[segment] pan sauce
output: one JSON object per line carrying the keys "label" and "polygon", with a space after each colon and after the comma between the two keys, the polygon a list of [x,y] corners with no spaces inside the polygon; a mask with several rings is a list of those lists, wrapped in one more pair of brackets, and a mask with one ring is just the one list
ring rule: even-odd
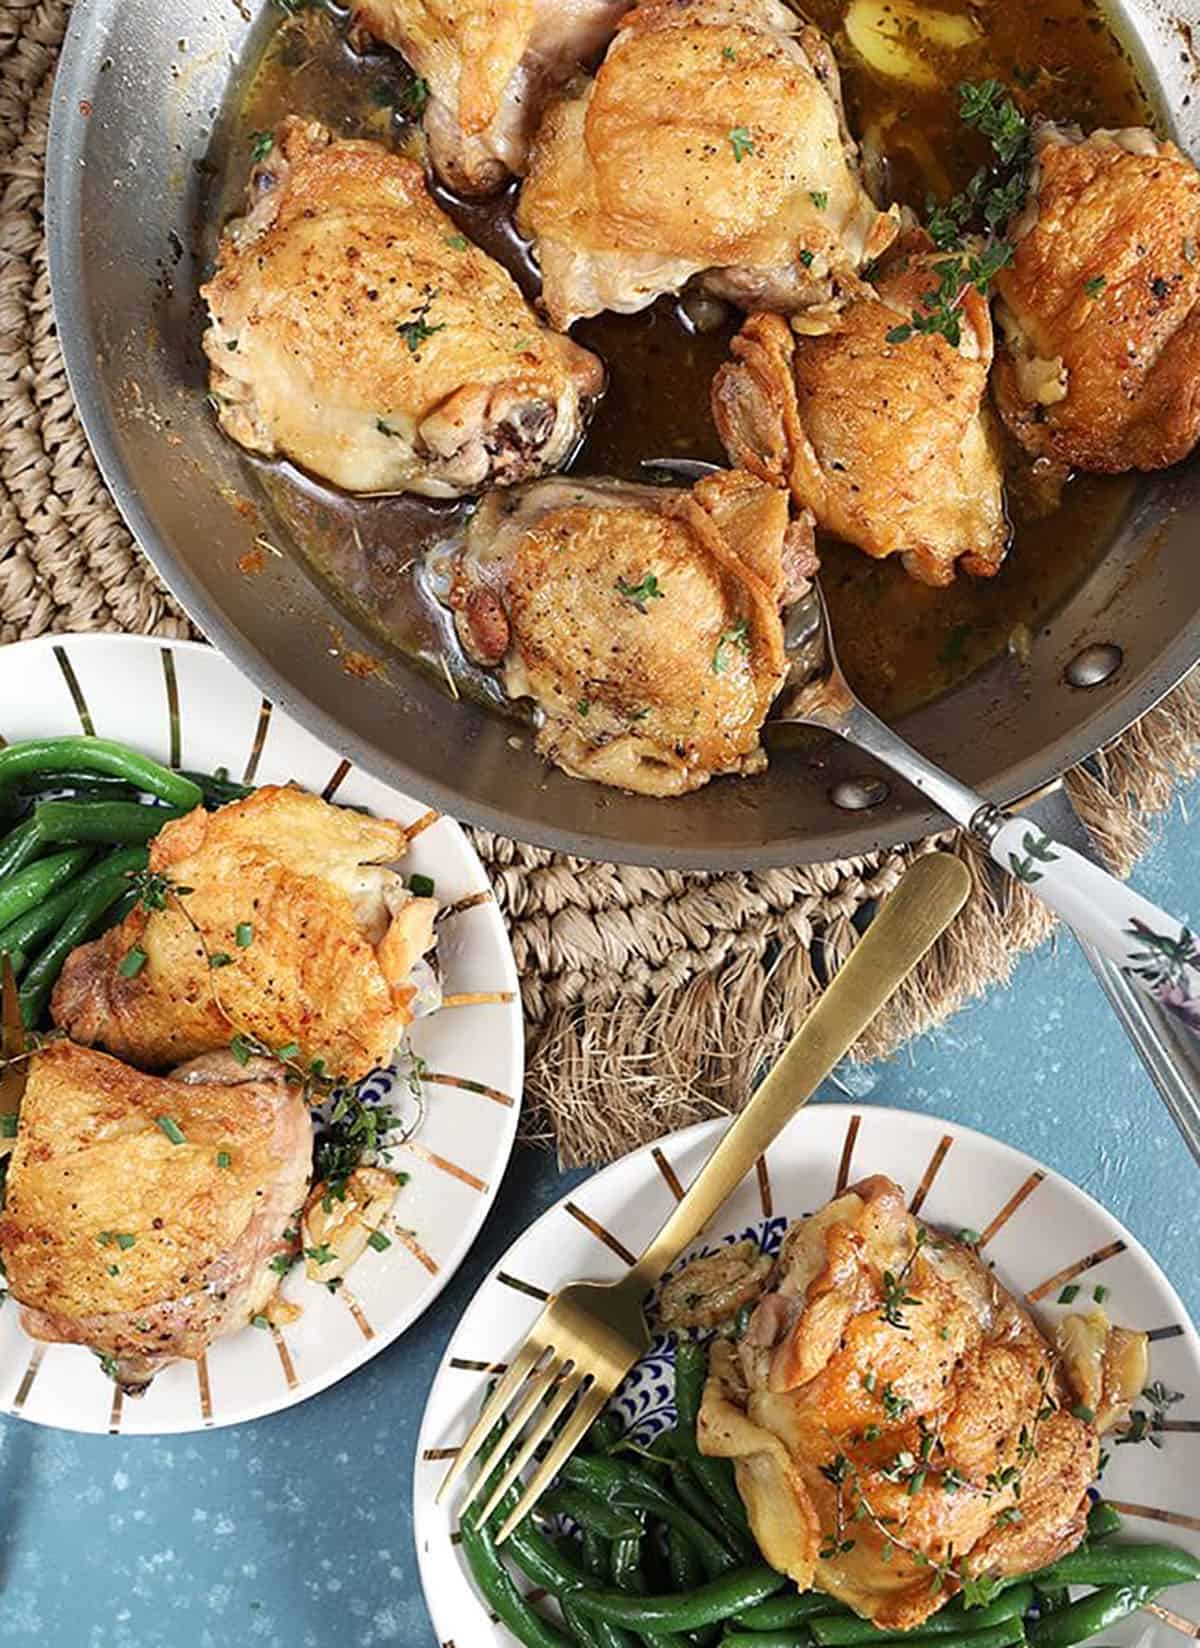
{"label": "pan sauce", "polygon": [[[1101,557],[1134,493],[1127,477],[1080,476],[1070,482],[1059,507],[1039,518],[1036,476],[1014,455],[1008,492],[1014,532],[1008,559],[995,579],[976,581],[961,573],[948,590],[917,585],[893,562],[879,563],[833,540],[821,540],[823,580],[846,673],[875,709],[892,716],[945,690],[1007,645],[1020,652]],[[995,75],[1012,84],[1024,109],[1091,126],[1141,124],[1152,118],[1127,53],[1092,0],[939,0],[939,10],[971,20],[977,42],[949,53],[898,30],[930,72],[927,86],[881,77],[860,63],[843,32],[848,0],[806,0],[803,13],[827,32],[838,51],[851,128],[881,152],[891,195],[920,208],[929,189],[941,195],[960,188],[984,154],[956,119],[956,82]],[[253,465],[278,520],[330,591],[390,647],[451,678],[450,688],[504,704],[497,682],[464,659],[426,573],[424,557],[466,517],[471,504],[435,504],[413,497],[351,499],[283,464]],[[573,466],[577,471],[646,480],[646,457],[724,459],[708,413],[709,385],[738,320],[732,315],[713,331],[696,332],[683,320],[678,300],[665,298],[640,316],[604,315],[579,324],[572,335],[606,361],[610,383]],[[405,109],[413,81],[400,59],[387,52],[360,58],[345,45],[346,13],[290,1],[256,64],[249,65],[216,156],[217,196],[209,219],[215,230],[238,208],[254,133],[269,129],[287,112],[319,118],[337,133],[405,144],[418,141]],[[481,204],[466,204],[438,189],[439,200],[467,233],[507,266],[529,294],[536,292],[536,272],[511,226],[513,191]]]}

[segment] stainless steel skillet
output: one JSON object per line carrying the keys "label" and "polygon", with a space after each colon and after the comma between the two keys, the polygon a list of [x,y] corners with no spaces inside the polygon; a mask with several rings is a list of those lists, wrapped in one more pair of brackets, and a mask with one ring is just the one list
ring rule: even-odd
{"label": "stainless steel skillet", "polygon": [[[94,449],[117,502],[152,562],[203,630],[274,700],[363,765],[448,811],[517,837],[585,855],[682,868],[765,867],[844,856],[919,835],[938,822],[917,797],[895,785],[871,808],[848,810],[831,799],[865,793],[842,785],[883,772],[840,746],[779,753],[763,779],[719,784],[684,800],[664,802],[606,792],[546,769],[512,725],[465,701],[454,703],[436,683],[396,659],[385,676],[359,678],[343,668],[347,651],[379,652],[378,641],[354,623],[296,557],[272,558],[257,579],[238,571],[257,530],[243,506],[257,491],[244,459],[217,433],[205,403],[195,295],[206,183],[203,170],[230,81],[271,7],[246,0],[78,0],[55,87],[48,168],[47,215],[56,315],[72,384]],[[999,803],[1035,788],[1100,746],[1148,708],[1200,658],[1200,462],[1144,481],[1103,562],[1039,633],[1027,667],[1003,657],[900,724],[911,742]],[[1126,7],[1123,33],[1137,40],[1145,79],[1173,114],[1179,140],[1200,153],[1200,81],[1173,16],[1151,0]]]}

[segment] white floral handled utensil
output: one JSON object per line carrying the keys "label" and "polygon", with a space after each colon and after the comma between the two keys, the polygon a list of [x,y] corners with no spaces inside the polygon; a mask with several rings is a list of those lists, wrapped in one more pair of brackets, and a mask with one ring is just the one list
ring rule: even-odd
{"label": "white floral handled utensil", "polygon": [[827,608],[818,585],[788,612],[787,646],[793,659],[812,663],[814,670],[782,703],[779,719],[825,728],[879,759],[985,844],[996,863],[1027,886],[1087,942],[1120,969],[1196,1035],[1200,1036],[1200,948],[1192,931],[1029,820],[1007,814],[925,758],[869,710],[852,691],[836,657]]}

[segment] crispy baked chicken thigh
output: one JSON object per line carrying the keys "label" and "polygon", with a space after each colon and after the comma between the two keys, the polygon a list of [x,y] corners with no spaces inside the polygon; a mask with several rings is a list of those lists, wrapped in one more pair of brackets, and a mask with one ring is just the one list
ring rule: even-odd
{"label": "crispy baked chicken thigh", "polygon": [[697,1432],[703,1453],[734,1459],[738,1486],[765,1559],[804,1589],[815,1585],[888,1630],[914,1627],[959,1591],[964,1577],[1015,1575],[1040,1567],[1075,1547],[1083,1535],[1099,1450],[1096,1424],[1071,1412],[1076,1402],[1058,1355],[973,1248],[935,1233],[908,1214],[900,1186],[878,1175],[866,1179],[788,1230],[770,1283],[739,1342],[715,1339]]}
{"label": "crispy baked chicken thigh", "polygon": [[999,346],[994,377],[994,394],[1005,421],[1028,452],[1068,467],[1105,472],[1157,469],[1182,460],[1200,437],[1200,170],[1172,144],[1141,128],[1095,132],[1086,138],[1076,129],[1044,124],[1037,133],[1030,201],[1007,231],[1016,248],[1013,262],[996,277]]}
{"label": "crispy baked chicken thigh", "polygon": [[732,343],[732,360],[718,371],[713,386],[713,415],[731,461],[773,483],[789,486],[796,501],[814,512],[818,526],[879,559],[897,553],[911,576],[935,586],[952,582],[957,564],[979,577],[996,573],[1009,540],[1002,493],[1002,462],[994,420],[985,400],[993,334],[986,298],[969,286],[960,308],[961,337],[957,347],[936,333],[888,342],[888,334],[922,311],[921,296],[939,284],[930,267],[941,260],[921,231],[906,234],[881,265],[876,285],[866,285],[837,315],[811,311],[796,317],[791,327],[777,314],[752,314]]}
{"label": "crispy baked chicken thigh", "polygon": [[606,481],[561,479],[489,496],[472,520],[451,597],[463,646],[481,664],[502,667],[509,697],[533,699],[540,715],[538,749],[573,775],[656,796],[695,790],[717,774],[756,772],[766,764],[758,733],[786,670],[780,608],[800,593],[813,566],[810,522],[789,523],[787,495],[745,474],[721,472],[702,481],[690,492]]}
{"label": "crispy baked chicken thigh", "polygon": [[547,98],[602,49],[631,0],[360,0],[354,15],[355,25],[399,50],[429,87],[424,123],[434,170],[452,189],[467,195],[486,194],[499,187],[511,173],[524,174],[531,139]]}
{"label": "crispy baked chicken thigh", "polygon": [[[79,1042],[99,1045],[137,1065],[158,1069],[229,1044],[238,1031],[274,1050],[295,1043],[304,1064],[323,1058],[327,1074],[356,1079],[389,1061],[414,1013],[414,969],[432,945],[436,900],[411,896],[390,864],[406,853],[407,840],[400,825],[336,807],[294,788],[267,786],[210,814],[200,809],[165,825],[150,846],[150,871],[161,878],[157,908],[147,908],[145,897],[119,926],[70,954],[51,999],[54,1021]],[[130,967],[130,952],[140,952],[145,961]]]}
{"label": "crispy baked chicken thigh", "polygon": [[102,1357],[125,1389],[142,1389],[163,1365],[178,1357],[198,1359],[217,1336],[244,1326],[269,1303],[281,1279],[270,1261],[287,1246],[282,1236],[304,1202],[311,1170],[312,1132],[308,1109],[298,1086],[286,1083],[282,1066],[258,1059],[242,1069],[228,1053],[207,1056],[163,1079],[138,1072],[104,1054],[59,1041],[33,1055],[0,1223],[0,1249],[25,1330],[38,1339],[86,1345]]}
{"label": "crispy baked chicken thigh", "polygon": [[582,433],[591,401],[603,388],[603,367],[593,355],[543,327],[507,272],[464,237],[430,197],[420,164],[370,141],[333,140],[326,127],[292,117],[282,123],[272,148],[253,166],[246,216],[230,225],[222,239],[215,276],[201,289],[212,319],[204,338],[217,417],[226,433],[253,452],[289,460],[351,492],[413,492],[445,498],[542,474],[566,462]]}
{"label": "crispy baked chicken thigh", "polygon": [[857,152],[844,121],[836,63],[823,37],[778,0],[644,0],[625,17],[593,81],[550,106],[539,130],[518,208],[518,225],[535,243],[547,309],[558,327],[606,309],[633,313],[703,272],[709,288],[749,307],[793,308],[838,297],[864,263],[879,254],[896,233],[897,219],[879,212],[859,181]]}

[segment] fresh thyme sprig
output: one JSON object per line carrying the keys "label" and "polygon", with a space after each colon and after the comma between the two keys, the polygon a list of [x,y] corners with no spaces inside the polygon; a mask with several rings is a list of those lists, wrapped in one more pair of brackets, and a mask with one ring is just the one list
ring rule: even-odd
{"label": "fresh thyme sprig", "polygon": [[881,1318],[896,1329],[907,1330],[908,1324],[903,1315],[904,1307],[921,1304],[920,1299],[908,1293],[906,1284],[918,1254],[928,1239],[928,1232],[925,1226],[918,1226],[913,1249],[899,1271],[885,1270],[882,1276],[884,1295],[880,1310]]}

